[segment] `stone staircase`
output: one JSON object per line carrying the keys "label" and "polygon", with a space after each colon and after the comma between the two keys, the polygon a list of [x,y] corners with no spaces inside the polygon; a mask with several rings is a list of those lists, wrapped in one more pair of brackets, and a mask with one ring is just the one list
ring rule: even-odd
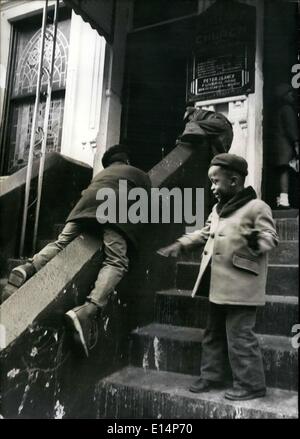
{"label": "stone staircase", "polygon": [[200,265],[195,259],[177,262],[176,275],[176,288],[164,291],[156,291],[155,321],[146,326],[135,329],[131,335],[130,360],[129,366],[101,380],[97,386],[96,397],[98,418],[149,418],[153,419],[238,418],[296,418],[298,405],[298,351],[291,345],[292,326],[299,322],[298,307],[298,211],[278,212],[274,214],[277,229],[281,241],[278,248],[270,254],[267,288],[267,305],[258,311],[256,330],[263,354],[268,390],[265,398],[241,402],[227,401],[223,396],[224,390],[211,391],[207,393],[193,394],[188,391],[188,387],[199,375],[199,368],[201,357],[201,341],[206,320],[207,308],[207,299],[199,297],[192,299],[190,295],[192,286]]}

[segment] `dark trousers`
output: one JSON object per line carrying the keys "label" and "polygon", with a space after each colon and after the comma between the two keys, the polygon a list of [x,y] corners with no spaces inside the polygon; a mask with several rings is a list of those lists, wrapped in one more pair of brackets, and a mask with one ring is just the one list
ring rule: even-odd
{"label": "dark trousers", "polygon": [[215,381],[223,381],[224,375],[229,358],[232,374],[234,387],[245,388],[251,390],[257,390],[265,388],[265,378],[261,351],[254,330],[256,319],[256,306],[226,305],[218,305],[210,302],[207,326],[204,332],[202,344],[201,377],[208,380]]}
{"label": "dark trousers", "polygon": [[[129,264],[129,259],[127,253],[127,243],[123,236],[111,227],[102,225],[102,237],[104,256],[104,260],[93,289],[89,294],[88,299],[100,307],[103,307],[107,304],[109,296],[114,290],[128,270]],[[80,222],[73,221],[67,223],[55,242],[50,243],[46,246],[38,253],[33,256],[32,261],[37,271],[41,269],[48,262],[53,258],[61,251],[72,241],[83,232]],[[100,227],[99,234],[100,236]]]}

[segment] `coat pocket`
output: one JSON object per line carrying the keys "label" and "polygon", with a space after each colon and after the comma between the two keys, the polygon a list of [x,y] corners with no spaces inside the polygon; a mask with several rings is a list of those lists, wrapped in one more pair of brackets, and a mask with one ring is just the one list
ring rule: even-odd
{"label": "coat pocket", "polygon": [[252,273],[256,275],[258,275],[260,270],[259,269],[259,263],[251,259],[248,259],[247,257],[235,254],[233,257],[232,261],[234,266],[238,268],[243,269]]}

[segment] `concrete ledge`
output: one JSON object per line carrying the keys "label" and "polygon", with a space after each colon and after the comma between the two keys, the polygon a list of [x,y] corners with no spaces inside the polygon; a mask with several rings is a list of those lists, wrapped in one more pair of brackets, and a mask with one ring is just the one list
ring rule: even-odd
{"label": "concrete ledge", "polygon": [[71,295],[72,302],[76,304],[76,292],[74,292],[75,284],[71,285],[72,281],[99,252],[101,243],[92,238],[87,235],[82,235],[70,243],[70,244],[44,267],[22,287],[0,306],[1,323],[5,329],[5,343],[7,347],[29,327],[42,313],[46,313],[50,306],[57,306],[63,314],[66,303],[71,301],[66,299]]}
{"label": "concrete ledge", "polygon": [[146,371],[140,368],[128,367],[99,382],[96,395],[97,417],[103,419],[156,419],[158,423],[160,419],[263,419],[298,418],[298,402],[297,393],[276,389],[268,389],[266,397],[249,401],[239,402],[229,401],[223,398],[224,390],[212,391],[208,393],[194,394],[188,391],[188,387],[195,381],[195,377],[168,372]]}
{"label": "concrete ledge", "polygon": [[288,218],[284,219],[275,219],[275,222],[278,235],[280,240],[294,240],[298,241],[299,239],[299,222],[298,218]]}
{"label": "concrete ledge", "polygon": [[[182,142],[177,145],[165,158],[150,170],[148,174],[152,182],[153,187],[171,187],[175,185],[181,185],[189,179],[191,186],[185,185],[187,187],[195,187],[197,182],[203,185],[197,187],[204,187],[203,184],[207,177],[208,168],[210,156],[210,149],[208,144],[204,143],[197,145],[190,145],[192,144]],[[199,170],[198,179],[193,172],[196,168]]]}
{"label": "concrete ledge", "polygon": [[[278,246],[270,251],[268,255],[269,264],[292,264],[297,265],[299,262],[299,241],[295,239],[291,240],[280,240]],[[199,247],[199,248],[191,250],[182,255],[179,256],[177,260],[185,262],[199,262],[203,251],[203,247]]]}
{"label": "concrete ledge", "polygon": [[[159,370],[196,375],[200,375],[201,353],[201,346],[203,334],[203,329],[191,328],[153,323],[147,326],[138,329],[132,333],[131,363],[135,366]],[[279,336],[263,335],[259,334],[258,337],[263,356],[267,386],[274,387],[290,390],[296,390],[298,387],[298,351],[292,347],[290,338]]]}
{"label": "concrete ledge", "polygon": [[[208,299],[205,297],[197,296],[192,299],[190,290],[174,290],[160,291],[156,293],[156,321],[159,323],[169,324],[179,326],[205,328],[208,314]],[[291,336],[291,327],[299,321],[298,307],[298,298],[294,296],[272,296],[266,295],[266,307],[258,307],[256,329],[256,333]]]}
{"label": "concrete ledge", "polygon": [[[41,205],[39,227],[39,238],[48,238],[52,230],[53,224],[64,222],[66,217],[70,210],[78,199],[82,190],[88,185],[92,177],[92,168],[85,164],[69,158],[57,153],[50,153],[46,155],[44,175],[43,194]],[[0,187],[0,265],[0,272],[3,271],[3,266],[8,257],[12,257],[17,254],[20,234],[27,168],[25,167],[1,182]],[[31,254],[34,216],[34,211],[29,209],[25,248],[26,257]],[[31,204],[36,196],[39,164],[39,158],[33,161],[30,202]]]}
{"label": "concrete ledge", "polygon": [[286,210],[273,210],[273,217],[276,218],[282,219],[293,218],[299,218],[299,210],[297,209],[288,209]]}
{"label": "concrete ledge", "polygon": [[[99,342],[92,352],[88,361],[78,359],[71,348],[70,342],[62,319],[65,311],[83,302],[98,273],[101,260],[99,240],[83,235],[75,240],[11,297],[0,306],[3,348],[0,353],[1,373],[1,388],[3,399],[1,415],[6,418],[95,418],[94,392],[96,383],[104,376],[127,364],[129,336],[132,329],[148,318],[153,318],[152,310],[157,281],[164,288],[163,275],[169,283],[168,270],[153,258],[154,249],[172,240],[179,235],[184,225],[157,224],[145,238],[152,243],[144,242],[139,261],[118,290],[117,295],[112,297],[102,320],[99,324]],[[201,151],[190,147],[179,145],[150,174],[154,185],[176,185],[184,187],[202,187],[201,182],[206,179],[207,169],[199,174],[199,160],[193,160]],[[74,195],[79,186],[70,195],[65,185],[59,189],[55,186],[48,184],[53,212],[59,214],[56,219],[45,209],[45,240],[50,238],[54,224],[63,222],[62,211],[69,211],[71,202],[78,200]],[[73,165],[69,173],[62,175],[72,186],[75,180]],[[8,182],[2,193],[12,193]],[[12,234],[8,220],[5,236]],[[57,179],[57,169],[53,167],[52,177]],[[17,191],[19,202],[22,189],[22,183]],[[19,175],[24,176],[25,170],[21,170]],[[64,196],[65,191],[68,196],[67,203]],[[88,168],[85,178],[91,172]],[[8,203],[15,208],[15,203]],[[56,196],[61,193],[61,199]],[[18,217],[19,211],[14,213]]]}
{"label": "concrete ledge", "polygon": [[266,290],[267,294],[277,295],[294,296],[298,297],[299,293],[299,269],[298,265],[292,264],[269,264],[268,270]]}
{"label": "concrete ledge", "polygon": [[[299,267],[295,264],[269,264],[268,271],[266,289],[266,293],[272,295],[298,296],[299,286],[298,285]],[[176,288],[184,290],[192,290],[199,271],[200,263],[192,262],[178,262],[176,266],[177,267],[176,276]]]}
{"label": "concrete ledge", "polygon": [[125,296],[113,295],[98,322],[98,342],[91,352],[88,360],[77,355],[72,344],[72,340],[63,321],[65,311],[83,302],[97,276],[102,259],[100,239],[83,234],[71,243],[11,297],[0,306],[1,326],[1,343],[4,343],[4,328],[6,333],[5,344],[0,352],[1,387],[0,415],[5,418],[39,419],[66,418],[95,418],[94,394],[96,383],[104,376],[124,366],[128,349],[127,334],[131,331],[125,326],[129,323],[125,312]]}
{"label": "concrete ledge", "polygon": [[[12,191],[16,189],[20,184],[25,184],[26,180],[27,167],[24,167],[15,173],[0,180],[0,197],[7,194]],[[48,153],[47,152],[46,157],[44,171],[47,172],[51,167],[56,166],[63,162],[68,163],[77,167],[82,168],[88,170],[92,175],[92,168],[87,164],[77,160],[68,157],[63,155],[56,152]],[[33,160],[32,175],[33,180],[38,176],[39,166],[39,159]]]}

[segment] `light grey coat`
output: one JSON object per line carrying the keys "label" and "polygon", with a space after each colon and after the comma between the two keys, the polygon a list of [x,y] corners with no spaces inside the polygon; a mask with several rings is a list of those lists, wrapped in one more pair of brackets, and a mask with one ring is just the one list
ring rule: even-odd
{"label": "light grey coat", "polygon": [[[227,217],[223,218],[218,215],[215,205],[204,227],[191,233],[184,235],[178,241],[187,248],[197,245],[205,245],[203,253],[199,273],[192,293],[193,297],[197,292],[204,273],[211,260],[211,277],[209,293],[209,300],[214,303],[219,304],[248,305],[256,306],[265,304],[265,291],[268,265],[267,252],[278,244],[278,237],[275,228],[270,207],[260,199],[253,199]],[[259,230],[258,239],[259,251],[254,251],[248,246],[248,242],[242,234],[243,231],[252,229]]]}

